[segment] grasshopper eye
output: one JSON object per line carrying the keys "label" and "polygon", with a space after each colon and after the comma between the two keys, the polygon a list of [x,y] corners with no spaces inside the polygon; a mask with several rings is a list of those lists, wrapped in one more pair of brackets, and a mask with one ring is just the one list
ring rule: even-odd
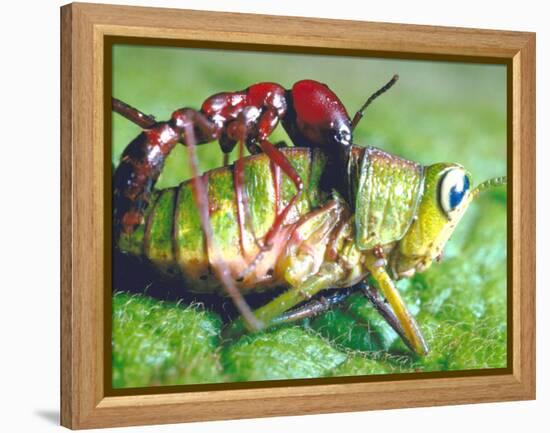
{"label": "grasshopper eye", "polygon": [[439,195],[440,206],[448,217],[464,200],[468,194],[470,186],[470,181],[464,170],[461,168],[453,168],[443,174],[443,176],[440,182]]}

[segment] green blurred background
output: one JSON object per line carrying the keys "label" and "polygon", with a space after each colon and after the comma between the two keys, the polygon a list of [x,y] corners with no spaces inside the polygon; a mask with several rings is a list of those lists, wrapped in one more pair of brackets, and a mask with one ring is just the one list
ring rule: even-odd
{"label": "green blurred background", "polygon": [[[472,205],[445,250],[444,260],[424,273],[398,283],[432,350],[423,360],[412,356],[389,328],[361,296],[355,295],[344,305],[315,319],[253,335],[247,335],[236,341],[221,341],[219,333],[222,324],[220,316],[201,303],[169,301],[149,296],[146,289],[135,282],[131,295],[114,286],[113,311],[113,387],[124,387],[355,375],[420,371],[463,370],[506,367],[506,191],[500,188],[484,195]],[[471,172],[476,183],[506,173],[506,66],[456,63],[289,54],[275,54],[197,49],[116,45],[113,49],[113,95],[160,120],[168,119],[173,110],[186,106],[199,108],[206,97],[217,92],[243,89],[256,82],[273,81],[290,88],[295,81],[306,78],[324,82],[339,96],[351,116],[371,94],[397,73],[400,77],[397,85],[371,105],[354,134],[355,144],[375,146],[426,165],[437,162],[459,162]],[[157,187],[173,186],[187,178],[189,171],[184,147],[179,146],[169,157]],[[140,132],[139,128],[117,115],[113,115],[113,163],[116,167],[123,148]],[[211,142],[198,148],[202,171],[219,166],[222,158],[218,145]],[[281,126],[272,134],[272,141],[288,140]]]}

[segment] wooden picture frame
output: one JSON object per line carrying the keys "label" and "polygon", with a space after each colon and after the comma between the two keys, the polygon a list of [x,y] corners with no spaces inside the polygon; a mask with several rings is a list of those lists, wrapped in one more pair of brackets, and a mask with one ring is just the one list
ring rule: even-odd
{"label": "wooden picture frame", "polygon": [[[535,34],[531,33],[255,15],[75,3],[61,7],[61,198],[61,424],[72,429],[334,412],[531,399],[535,399]],[[106,102],[104,96],[105,40],[111,37],[150,38],[170,44],[177,41],[220,43],[261,47],[279,46],[288,51],[310,48],[335,54],[353,51],[369,56],[427,59],[450,59],[468,62],[497,62],[508,66],[509,213],[508,217],[511,251],[509,262],[509,339],[508,368],[483,375],[454,374],[396,378],[347,383],[322,383],[218,390],[198,387],[192,391],[128,396],[108,395],[105,376],[105,357],[110,353],[105,338],[105,297],[104,276],[106,271],[105,226],[111,223],[104,199],[111,187],[104,174],[105,163],[111,161],[104,148]]]}

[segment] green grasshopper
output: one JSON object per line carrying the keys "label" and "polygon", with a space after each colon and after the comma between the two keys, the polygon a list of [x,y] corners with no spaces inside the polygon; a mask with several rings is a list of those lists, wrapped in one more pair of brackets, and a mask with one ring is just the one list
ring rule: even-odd
{"label": "green grasshopper", "polygon": [[[317,314],[343,298],[337,295],[319,300],[313,297],[328,289],[347,289],[361,285],[367,297],[407,345],[419,356],[429,351],[419,327],[396,289],[395,281],[425,270],[441,257],[444,247],[472,201],[484,190],[506,184],[506,177],[500,177],[485,181],[472,190],[472,176],[459,164],[441,163],[425,166],[374,148],[348,144],[346,166],[338,168],[323,149],[301,147],[283,148],[276,150],[291,166],[281,170],[268,153],[258,153],[198,176],[195,151],[197,124],[179,122],[177,115],[169,122],[158,122],[115,99],[113,109],[144,128],[143,132],[128,146],[114,175],[114,243],[122,253],[144,258],[167,276],[183,280],[190,291],[201,293],[213,292],[231,296],[242,315],[225,329],[228,335],[237,335],[247,330],[255,331]],[[190,151],[194,177],[175,187],[159,190],[153,189],[165,158],[176,142],[184,142]],[[282,287],[288,288],[265,305],[251,312],[242,295]],[[326,179],[338,178],[339,191],[327,187]],[[375,282],[375,286],[362,284],[368,279]],[[202,119],[192,112],[197,123]]]}

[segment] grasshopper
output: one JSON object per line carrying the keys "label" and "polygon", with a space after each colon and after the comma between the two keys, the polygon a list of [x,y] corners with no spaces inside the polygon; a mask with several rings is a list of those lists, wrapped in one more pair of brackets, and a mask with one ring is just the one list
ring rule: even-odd
{"label": "grasshopper", "polygon": [[[359,287],[411,350],[421,356],[429,351],[418,325],[397,290],[395,281],[425,270],[441,257],[444,247],[472,201],[484,190],[506,184],[506,176],[490,179],[473,188],[472,176],[459,164],[441,163],[425,166],[370,146],[362,147],[348,142],[338,158],[320,146],[282,148],[262,147],[265,152],[237,159],[235,163],[199,175],[194,146],[204,140],[195,138],[206,130],[202,113],[179,109],[169,122],[159,122],[118,100],[113,100],[113,109],[145,129],[125,150],[113,178],[114,244],[123,253],[144,258],[167,276],[183,280],[191,292],[218,293],[231,296],[242,315],[226,329],[227,335],[238,335],[247,330],[256,331],[317,314],[346,297],[338,294],[320,301],[315,296],[328,289],[342,289],[342,293],[350,293],[349,289]],[[178,141],[189,148],[193,177],[175,187],[158,190],[154,188],[166,157]],[[280,287],[288,289],[252,313],[242,295]],[[356,126],[357,114],[349,125]],[[364,284],[370,278],[374,285]]]}

